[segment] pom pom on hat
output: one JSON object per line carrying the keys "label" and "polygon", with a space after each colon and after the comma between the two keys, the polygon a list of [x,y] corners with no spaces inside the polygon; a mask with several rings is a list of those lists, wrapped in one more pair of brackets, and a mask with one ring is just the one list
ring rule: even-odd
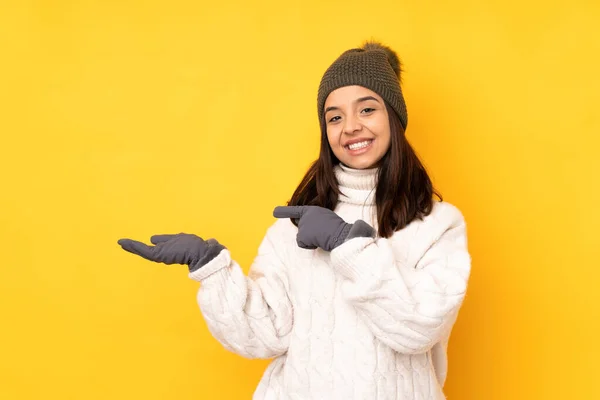
{"label": "pom pom on hat", "polygon": [[375,41],[367,41],[360,47],[366,51],[373,50],[380,50],[384,51],[387,55],[388,61],[392,67],[392,68],[400,80],[402,69],[402,65],[400,60],[398,56],[395,51],[394,51],[389,47],[379,42]]}

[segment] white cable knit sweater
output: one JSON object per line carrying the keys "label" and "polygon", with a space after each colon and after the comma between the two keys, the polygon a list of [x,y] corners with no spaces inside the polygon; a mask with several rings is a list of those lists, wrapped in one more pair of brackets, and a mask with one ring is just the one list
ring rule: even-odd
{"label": "white cable knit sweater", "polygon": [[[189,275],[201,283],[197,299],[211,333],[226,349],[248,358],[275,358],[265,372],[252,399],[259,400],[357,399],[374,400],[437,400],[445,398],[442,390],[447,372],[446,348],[450,333],[465,295],[470,271],[470,258],[467,248],[465,221],[459,210],[448,203],[436,202],[432,213],[422,221],[416,220],[389,238],[353,238],[329,253],[320,249],[310,250],[299,248],[296,242],[297,229],[289,219],[278,220],[268,229],[247,277],[226,248],[205,266]],[[376,228],[374,193],[376,170],[356,170],[337,165],[335,171],[343,194],[335,211],[348,223],[361,218]]]}

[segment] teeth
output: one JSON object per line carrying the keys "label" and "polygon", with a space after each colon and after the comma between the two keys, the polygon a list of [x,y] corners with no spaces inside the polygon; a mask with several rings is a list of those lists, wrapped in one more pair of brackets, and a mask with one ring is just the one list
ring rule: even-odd
{"label": "teeth", "polygon": [[348,148],[351,150],[355,150],[363,148],[369,145],[371,141],[372,140],[368,140],[366,141],[360,142],[349,145]]}

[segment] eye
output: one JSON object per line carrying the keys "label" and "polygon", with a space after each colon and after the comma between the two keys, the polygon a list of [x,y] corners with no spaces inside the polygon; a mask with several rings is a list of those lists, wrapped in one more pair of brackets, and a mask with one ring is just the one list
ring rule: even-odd
{"label": "eye", "polygon": [[360,112],[366,113],[368,114],[373,112],[374,111],[376,110],[373,108],[368,108],[368,107],[364,109]]}
{"label": "eye", "polygon": [[331,118],[330,117],[329,122],[335,122],[339,120],[340,118],[339,116],[335,116]]}

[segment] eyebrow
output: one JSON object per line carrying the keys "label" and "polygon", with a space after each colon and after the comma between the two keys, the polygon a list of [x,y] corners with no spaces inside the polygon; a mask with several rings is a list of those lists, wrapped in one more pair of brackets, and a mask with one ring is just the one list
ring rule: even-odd
{"label": "eyebrow", "polygon": [[[372,96],[366,96],[364,97],[359,98],[353,102],[356,103],[356,104],[362,102],[369,100],[373,100],[379,103],[379,100]],[[325,109],[324,113],[326,113],[333,110],[337,110],[340,108],[336,106],[330,106]]]}

